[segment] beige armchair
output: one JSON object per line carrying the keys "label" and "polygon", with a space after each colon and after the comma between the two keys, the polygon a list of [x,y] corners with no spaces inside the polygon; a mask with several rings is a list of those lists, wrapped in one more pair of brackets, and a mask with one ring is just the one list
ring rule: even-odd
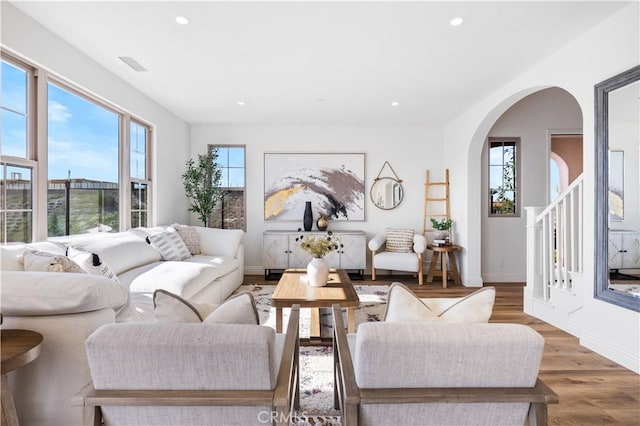
{"label": "beige armchair", "polygon": [[372,322],[360,324],[356,335],[346,335],[339,304],[333,306],[334,342],[335,404],[342,412],[342,424],[346,426],[361,425],[365,426],[394,424],[415,425],[473,424],[478,425],[516,424],[543,425],[547,425],[547,404],[558,402],[558,396],[537,378],[544,345],[544,339],[531,328],[516,324],[489,324],[469,323],[455,324],[424,322]]}
{"label": "beige armchair", "polygon": [[[368,247],[371,251],[372,262],[372,266],[371,270],[372,280],[376,281],[376,268],[380,269],[410,272],[417,274],[419,285],[423,285],[423,255],[426,250],[427,244],[426,238],[423,235],[414,233],[412,230],[400,229],[390,229],[385,233],[380,233],[374,236],[368,243]],[[399,236],[404,237],[406,241],[403,248],[392,248],[389,241],[390,231]],[[398,242],[397,238],[394,242]],[[400,242],[400,246],[404,245]]]}
{"label": "beige armchair", "polygon": [[169,323],[108,325],[101,328],[88,339],[86,345],[92,380],[73,400],[75,404],[94,408],[94,425],[240,425],[289,424],[293,409],[299,408],[299,306],[295,305],[291,311],[286,335],[277,335],[272,328],[258,325],[236,324],[201,324]]}

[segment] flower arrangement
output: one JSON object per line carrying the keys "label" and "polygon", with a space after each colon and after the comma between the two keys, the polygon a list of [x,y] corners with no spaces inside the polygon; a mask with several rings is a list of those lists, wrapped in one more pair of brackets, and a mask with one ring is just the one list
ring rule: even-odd
{"label": "flower arrangement", "polygon": [[[315,258],[322,258],[329,253],[340,248],[345,246],[340,243],[339,238],[333,236],[332,231],[328,231],[326,236],[319,236],[315,237],[310,235],[297,237],[294,241],[299,241],[301,249],[305,251]],[[301,232],[301,229],[297,230]]]}
{"label": "flower arrangement", "polygon": [[431,221],[434,229],[443,231],[448,230],[450,229],[453,222],[452,219],[448,218],[443,219],[439,221],[431,217]]}

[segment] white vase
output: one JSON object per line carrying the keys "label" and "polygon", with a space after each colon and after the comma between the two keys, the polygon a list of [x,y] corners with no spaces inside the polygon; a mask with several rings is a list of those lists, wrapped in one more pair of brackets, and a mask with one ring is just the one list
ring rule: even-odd
{"label": "white vase", "polygon": [[313,258],[307,266],[307,277],[309,285],[319,287],[327,285],[329,274],[329,266],[324,258]]}

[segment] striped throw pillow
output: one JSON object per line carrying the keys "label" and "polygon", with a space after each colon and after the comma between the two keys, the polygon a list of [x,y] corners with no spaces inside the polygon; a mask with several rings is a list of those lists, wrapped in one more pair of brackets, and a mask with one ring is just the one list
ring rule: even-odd
{"label": "striped throw pillow", "polygon": [[405,229],[387,228],[386,237],[386,251],[392,252],[409,253],[413,251],[413,243],[414,231],[410,229]]}
{"label": "striped throw pillow", "polygon": [[191,253],[178,233],[173,229],[165,231],[149,236],[149,241],[154,248],[161,254],[163,260],[180,261],[191,257]]}

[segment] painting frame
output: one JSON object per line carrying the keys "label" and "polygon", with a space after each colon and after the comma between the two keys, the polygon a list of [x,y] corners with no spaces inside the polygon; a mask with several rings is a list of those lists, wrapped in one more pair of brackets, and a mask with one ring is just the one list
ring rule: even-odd
{"label": "painting frame", "polygon": [[624,221],[624,151],[620,150],[611,150],[609,153],[608,189],[609,201],[609,222],[619,222]]}
{"label": "painting frame", "polygon": [[264,181],[263,216],[265,222],[279,222],[302,221],[306,201],[311,201],[314,220],[323,215],[332,221],[364,221],[366,201],[365,194],[365,153],[353,152],[310,153],[300,152],[264,152]]}

